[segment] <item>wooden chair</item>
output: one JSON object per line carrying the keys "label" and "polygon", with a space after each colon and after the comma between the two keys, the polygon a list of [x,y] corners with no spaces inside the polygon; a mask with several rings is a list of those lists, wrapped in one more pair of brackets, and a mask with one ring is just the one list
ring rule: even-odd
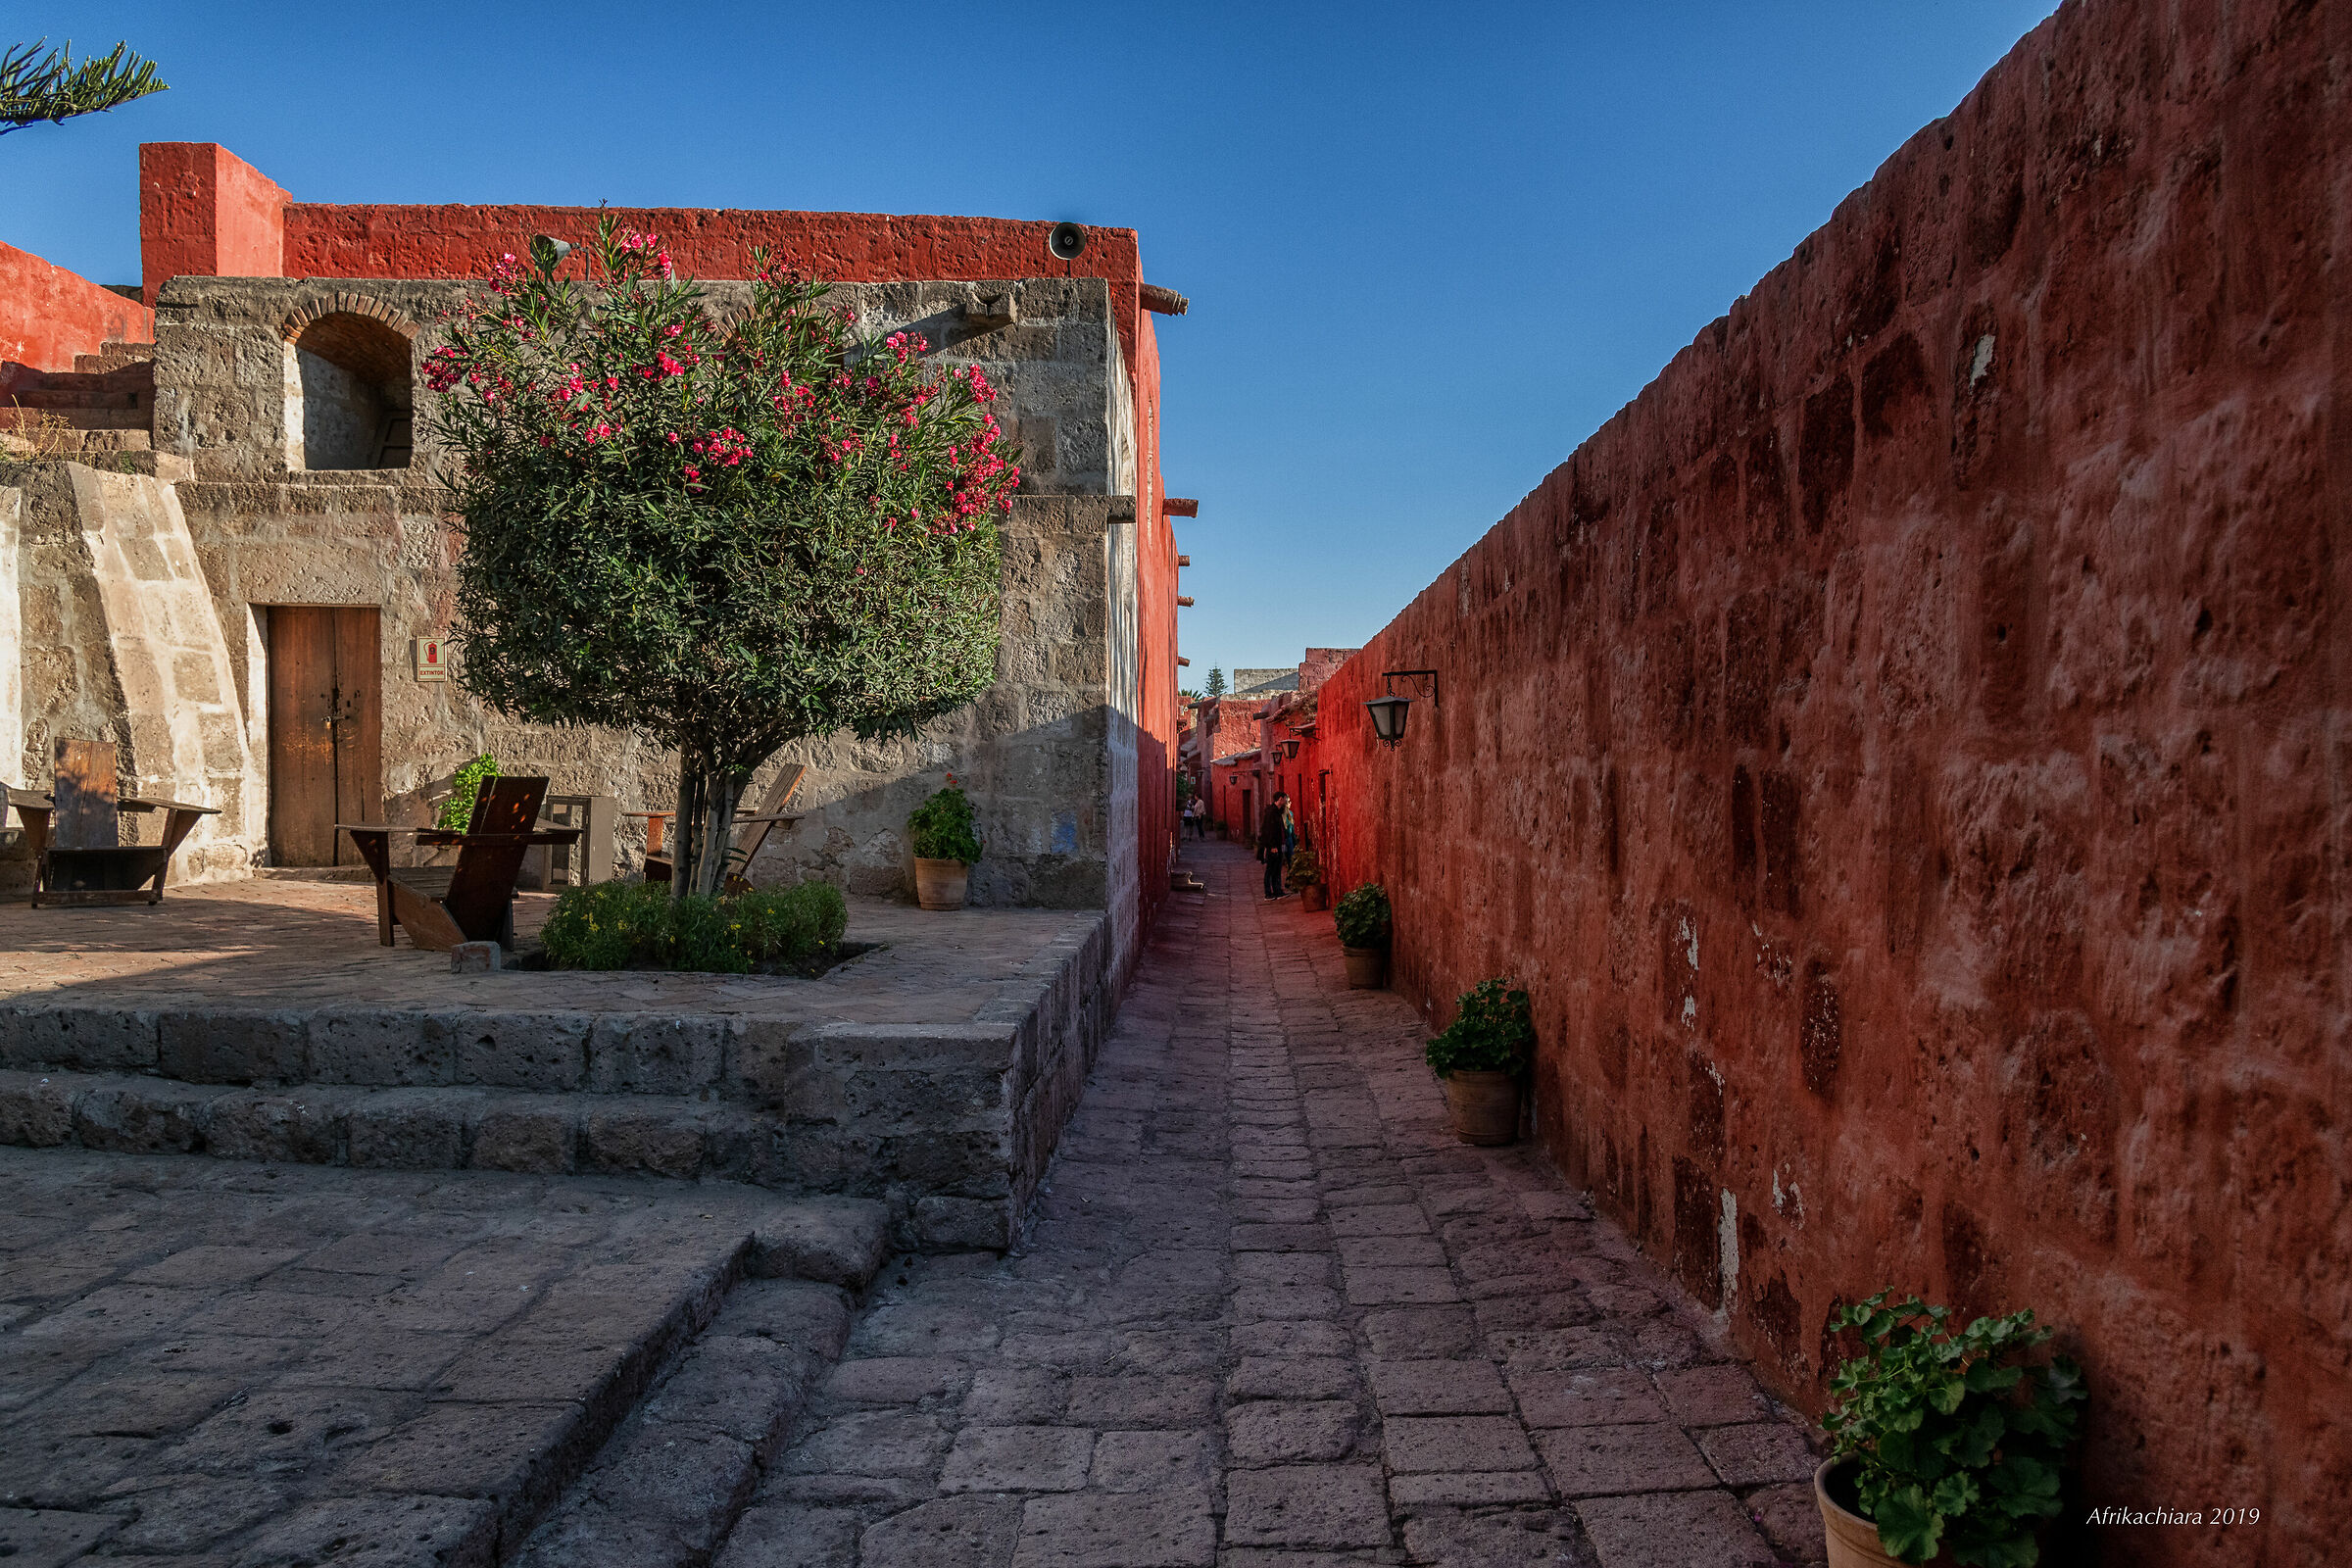
{"label": "wooden chair", "polygon": [[[579,836],[579,828],[547,829],[535,827],[550,781],[546,777],[499,776],[482,784],[467,828],[462,832],[433,828],[399,828],[386,824],[337,824],[352,840],[374,876],[377,886],[379,945],[392,947],[394,924],[404,928],[417,948],[446,952],[466,941],[491,941],[513,946],[513,903],[517,875],[525,855],[536,845],[573,843]],[[414,833],[419,846],[457,846],[459,858],[452,866],[393,867],[389,860],[389,836],[396,832]]]}
{"label": "wooden chair", "polygon": [[[55,796],[49,797],[9,789],[6,802],[21,814],[36,864],[33,906],[161,902],[171,858],[199,821],[219,808],[166,800],[118,796],[117,748],[111,743],[60,739],[56,745]],[[160,844],[122,845],[119,813],[160,811],[169,812]]]}
{"label": "wooden chair", "polygon": [[[727,894],[750,893],[755,885],[748,880],[748,870],[775,826],[796,824],[802,817],[787,813],[787,808],[800,787],[808,768],[795,762],[782,769],[758,814],[738,814],[734,820],[734,840],[729,850],[723,887]],[[651,883],[671,881],[675,870],[664,844],[666,826],[675,811],[646,811],[622,813],[647,819],[649,832],[644,878]]]}

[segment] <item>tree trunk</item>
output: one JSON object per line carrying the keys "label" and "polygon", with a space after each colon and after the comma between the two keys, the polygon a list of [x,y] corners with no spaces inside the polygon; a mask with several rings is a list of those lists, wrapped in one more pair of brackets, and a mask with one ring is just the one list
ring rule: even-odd
{"label": "tree trunk", "polygon": [[673,897],[714,896],[722,891],[738,804],[753,771],[716,759],[691,744],[682,750],[672,875]]}

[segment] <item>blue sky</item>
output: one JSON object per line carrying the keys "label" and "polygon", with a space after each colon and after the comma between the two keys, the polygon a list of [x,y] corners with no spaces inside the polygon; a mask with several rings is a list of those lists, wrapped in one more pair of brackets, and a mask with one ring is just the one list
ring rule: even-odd
{"label": "blue sky", "polygon": [[142,140],[221,141],[303,200],[613,203],[956,213],[1137,227],[1148,275],[1192,297],[1188,318],[1162,319],[1164,466],[1171,491],[1202,500],[1200,519],[1177,524],[1195,607],[1180,623],[1191,669],[1295,663],[1303,645],[1354,645],[1376,630],[1827,215],[1917,127],[1943,114],[2051,7],[2047,0],[1752,0],[1741,4],[955,6],[244,5],[12,5],[12,33],[105,48],[121,37],[158,61],[174,90],[119,112],[0,137],[0,238],[105,282],[138,279],[135,147]]}

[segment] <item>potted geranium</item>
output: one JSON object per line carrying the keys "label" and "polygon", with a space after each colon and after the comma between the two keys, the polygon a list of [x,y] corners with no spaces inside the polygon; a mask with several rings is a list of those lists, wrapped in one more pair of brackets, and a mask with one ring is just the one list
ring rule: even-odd
{"label": "potted geranium", "polygon": [[1326,905],[1326,892],[1316,854],[1311,846],[1302,842],[1291,857],[1286,870],[1287,884],[1300,893],[1302,907],[1309,910],[1321,910]]}
{"label": "potted geranium", "polygon": [[1342,947],[1348,986],[1353,989],[1378,989],[1383,982],[1382,972],[1391,931],[1391,907],[1384,890],[1378,883],[1364,883],[1343,896],[1335,910],[1335,925]]}
{"label": "potted geranium", "polygon": [[927,799],[909,815],[908,828],[914,857],[917,902],[926,910],[962,909],[966,899],[969,866],[981,857],[972,805],[951,775],[946,786]]}
{"label": "potted geranium", "polygon": [[1529,994],[1501,978],[1482,981],[1458,998],[1455,1019],[1425,1046],[1425,1060],[1442,1082],[1454,1131],[1465,1144],[1492,1146],[1514,1142],[1519,1126],[1519,1084],[1534,1051],[1535,1037]]}
{"label": "potted geranium", "polygon": [[1836,1401],[1824,1419],[1834,1449],[1814,1478],[1827,1535],[1829,1568],[1885,1568],[1897,1563],[1953,1562],[1979,1568],[2026,1568],[2040,1561],[2039,1528],[2061,1510],[2061,1467],[2077,1433],[2084,1393],[2080,1367],[2063,1355],[2025,1360],[2051,1338],[2051,1330],[2034,1328],[2030,1308],[2001,1318],[1979,1317],[1956,1331],[1949,1326],[1950,1308],[1929,1305],[1916,1297],[1890,1307],[1885,1290],[1833,1317],[1832,1331],[1858,1330],[1866,1348],[1840,1364],[1830,1386]]}

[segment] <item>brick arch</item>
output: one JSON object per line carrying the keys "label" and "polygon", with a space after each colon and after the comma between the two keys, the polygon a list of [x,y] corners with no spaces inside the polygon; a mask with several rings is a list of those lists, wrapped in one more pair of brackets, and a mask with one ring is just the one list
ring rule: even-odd
{"label": "brick arch", "polygon": [[400,310],[365,295],[339,291],[297,309],[281,325],[281,334],[288,344],[330,361],[371,383],[402,386],[404,399],[417,324]]}
{"label": "brick arch", "polygon": [[287,318],[281,328],[281,335],[288,341],[295,341],[309,325],[329,316],[344,314],[366,317],[381,322],[413,340],[419,329],[418,324],[402,311],[379,300],[357,293],[339,291],[300,308]]}

